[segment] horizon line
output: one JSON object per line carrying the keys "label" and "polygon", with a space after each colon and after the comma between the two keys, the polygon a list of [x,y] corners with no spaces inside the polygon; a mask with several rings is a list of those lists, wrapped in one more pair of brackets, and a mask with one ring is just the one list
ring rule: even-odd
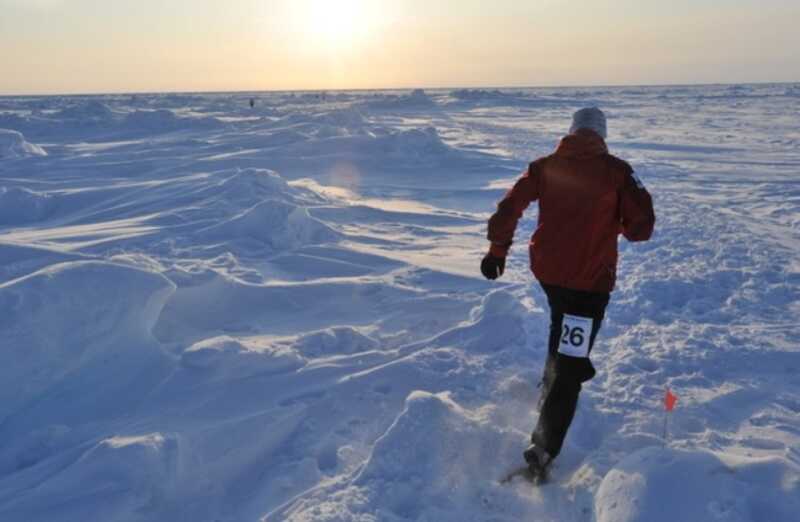
{"label": "horizon line", "polygon": [[697,87],[751,85],[789,85],[800,84],[800,80],[795,81],[759,81],[737,82],[660,83],[650,84],[639,83],[621,84],[588,84],[534,85],[471,85],[435,86],[402,86],[369,88],[365,87],[355,88],[332,88],[260,89],[256,90],[246,89],[222,90],[173,90],[155,91],[147,90],[135,91],[88,91],[41,93],[20,93],[0,94],[0,98],[19,97],[51,97],[56,96],[63,97],[149,95],[166,94],[202,95],[223,94],[292,93],[311,93],[374,92],[408,90],[412,91],[418,89],[434,91],[461,89],[483,90],[492,89],[498,90],[517,89],[548,89],[603,88],[644,87],[648,88],[669,87]]}

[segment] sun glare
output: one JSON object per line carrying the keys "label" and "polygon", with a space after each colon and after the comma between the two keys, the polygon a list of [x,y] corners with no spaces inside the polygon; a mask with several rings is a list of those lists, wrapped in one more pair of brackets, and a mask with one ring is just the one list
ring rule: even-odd
{"label": "sun glare", "polygon": [[374,11],[367,0],[304,0],[298,2],[300,9],[300,23],[303,27],[303,31],[311,43],[319,50],[334,52],[340,52],[364,43],[370,33],[374,31],[377,20]]}

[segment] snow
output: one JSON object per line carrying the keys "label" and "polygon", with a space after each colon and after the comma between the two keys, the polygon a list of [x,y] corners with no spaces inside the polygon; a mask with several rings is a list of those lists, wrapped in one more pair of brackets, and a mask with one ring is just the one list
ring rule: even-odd
{"label": "snow", "polygon": [[32,156],[47,156],[46,151],[40,146],[27,142],[21,132],[13,130],[0,128],[0,159],[16,158]]}
{"label": "snow", "polygon": [[111,123],[115,118],[115,113],[107,104],[95,99],[91,99],[71,104],[53,113],[54,120],[74,120],[75,125],[101,125]]}
{"label": "snow", "polygon": [[262,346],[252,341],[241,341],[225,336],[207,339],[194,344],[181,354],[181,362],[185,368],[212,371],[218,374],[215,378],[247,377],[253,375],[266,374],[271,372],[280,373],[298,369],[305,365],[305,360],[290,346],[273,346],[269,344]]}
{"label": "snow", "polygon": [[[53,264],[34,273],[0,284],[0,299],[4,312],[2,321],[4,344],[4,363],[0,372],[4,385],[0,391],[0,415],[5,419],[12,415],[27,416],[32,402],[48,402],[42,397],[64,385],[66,377],[80,373],[110,359],[137,365],[145,360],[146,353],[158,354],[162,351],[152,337],[152,330],[168,297],[176,289],[171,282],[159,274],[92,260]],[[90,376],[94,379],[111,377],[102,374]],[[62,405],[58,414],[63,416],[66,405]]]}
{"label": "snow", "polygon": [[711,520],[744,521],[756,519],[769,520],[790,520],[800,507],[800,497],[785,497],[780,491],[797,488],[798,476],[786,476],[785,464],[776,458],[738,459],[719,457],[710,451],[684,451],[651,447],[637,451],[624,459],[607,473],[598,490],[596,500],[598,522],[615,522],[693,520]]}
{"label": "snow", "polygon": [[[3,98],[0,103],[0,441],[0,519],[34,521],[108,520],[287,521],[644,521],[673,520],[794,521],[800,506],[800,320],[800,128],[800,84],[719,86],[138,95]],[[487,219],[496,202],[529,161],[550,151],[569,126],[572,111],[592,104],[607,110],[610,149],[630,161],[655,198],[657,233],[649,243],[621,244],[619,280],[592,357],[599,374],[584,387],[576,417],[550,483],[537,489],[519,479],[501,486],[497,479],[518,464],[534,423],[549,319],[545,296],[530,276],[525,242],[537,218],[533,207],[521,222],[503,279],[488,283],[479,274]],[[667,386],[680,398],[664,441],[662,399]]]}
{"label": "snow", "polygon": [[39,221],[47,217],[53,204],[54,198],[49,194],[35,191],[22,187],[8,187],[0,186],[0,223],[7,225],[20,224]]}
{"label": "snow", "polygon": [[498,475],[503,472],[503,458],[509,460],[515,457],[514,434],[509,431],[500,430],[467,411],[451,400],[447,393],[436,394],[416,390],[408,396],[403,409],[395,421],[375,443],[369,458],[347,487],[347,496],[338,496],[323,488],[286,509],[272,513],[269,518],[291,521],[318,520],[335,520],[350,509],[353,497],[357,498],[359,504],[372,504],[375,508],[375,520],[434,520],[446,517],[455,510],[474,512],[481,509],[481,487],[472,480],[470,471],[477,468]]}
{"label": "snow", "polygon": [[213,128],[221,126],[221,122],[213,117],[178,116],[173,111],[165,109],[159,109],[157,110],[136,110],[128,114],[125,118],[124,124],[134,129],[159,131],[170,130],[174,130],[184,128]]}

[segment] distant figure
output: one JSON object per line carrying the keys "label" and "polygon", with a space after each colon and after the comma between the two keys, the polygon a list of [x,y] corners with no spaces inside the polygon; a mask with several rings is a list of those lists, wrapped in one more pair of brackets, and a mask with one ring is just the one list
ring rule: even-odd
{"label": "distant figure", "polygon": [[250,98],[249,103],[251,109],[254,108],[255,104],[255,100],[254,98]]}
{"label": "distant figure", "polygon": [[488,224],[489,252],[481,262],[481,271],[487,279],[493,280],[501,276],[518,221],[531,202],[539,200],[538,224],[529,245],[531,268],[546,294],[551,314],[548,354],[540,387],[539,408],[540,416],[524,456],[527,466],[526,474],[536,482],[545,480],[552,461],[559,453],[575,412],[582,385],[596,374],[589,357],[616,279],[618,233],[630,241],[645,241],[651,237],[655,221],[651,197],[628,163],[610,154],[606,145],[606,117],[599,108],[584,108],[574,114],[570,133],[562,139],[554,153],[534,161],[499,203]]}

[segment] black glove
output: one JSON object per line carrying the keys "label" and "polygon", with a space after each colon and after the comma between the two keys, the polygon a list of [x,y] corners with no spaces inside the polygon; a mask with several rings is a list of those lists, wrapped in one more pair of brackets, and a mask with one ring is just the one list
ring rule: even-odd
{"label": "black glove", "polygon": [[481,263],[481,271],[484,276],[485,277],[490,280],[494,280],[501,276],[504,272],[505,266],[505,258],[493,256],[490,252],[483,259]]}

